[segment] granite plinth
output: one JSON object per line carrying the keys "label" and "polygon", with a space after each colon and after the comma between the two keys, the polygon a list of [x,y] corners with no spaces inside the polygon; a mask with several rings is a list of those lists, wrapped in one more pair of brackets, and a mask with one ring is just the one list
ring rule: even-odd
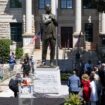
{"label": "granite plinth", "polygon": [[44,68],[36,68],[35,75],[36,79],[34,81],[34,91],[35,93],[52,94],[54,93],[55,94],[59,93],[59,90],[61,86],[60,73],[59,67],[52,68],[48,67]]}

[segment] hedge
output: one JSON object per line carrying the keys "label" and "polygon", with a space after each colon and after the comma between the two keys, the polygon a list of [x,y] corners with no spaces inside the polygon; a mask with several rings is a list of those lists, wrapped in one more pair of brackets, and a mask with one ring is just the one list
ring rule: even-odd
{"label": "hedge", "polygon": [[16,59],[20,59],[23,55],[23,49],[19,47],[17,47],[16,50]]}
{"label": "hedge", "polygon": [[9,62],[8,61],[8,59],[10,52],[10,46],[12,41],[9,39],[0,39],[0,62],[5,63]]}

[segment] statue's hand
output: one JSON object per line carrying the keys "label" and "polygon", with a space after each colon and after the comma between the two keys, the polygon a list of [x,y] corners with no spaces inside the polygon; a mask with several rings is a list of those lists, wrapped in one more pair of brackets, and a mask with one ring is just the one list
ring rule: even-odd
{"label": "statue's hand", "polygon": [[53,15],[48,16],[53,20],[55,20],[55,16]]}

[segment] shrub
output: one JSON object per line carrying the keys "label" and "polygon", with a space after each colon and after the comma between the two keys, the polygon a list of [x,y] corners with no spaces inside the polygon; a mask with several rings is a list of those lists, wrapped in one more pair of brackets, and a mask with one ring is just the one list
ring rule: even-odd
{"label": "shrub", "polygon": [[23,49],[18,47],[16,49],[16,59],[20,59],[23,55]]}
{"label": "shrub", "polygon": [[70,94],[69,96],[65,101],[64,105],[82,105],[82,101],[79,95],[74,94]]}
{"label": "shrub", "polygon": [[68,77],[72,74],[70,73],[61,73],[61,81],[68,81]]}
{"label": "shrub", "polygon": [[2,62],[5,63],[9,60],[8,59],[10,53],[10,49],[11,41],[10,39],[0,39],[0,59],[2,59],[1,63]]}

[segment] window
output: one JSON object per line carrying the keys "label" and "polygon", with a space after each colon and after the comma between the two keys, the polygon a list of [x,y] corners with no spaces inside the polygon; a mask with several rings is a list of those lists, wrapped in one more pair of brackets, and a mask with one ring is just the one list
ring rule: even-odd
{"label": "window", "polygon": [[72,8],[72,0],[61,0],[61,8],[64,9]]}
{"label": "window", "polygon": [[22,42],[22,23],[10,23],[11,31],[11,40],[17,42]]}
{"label": "window", "polygon": [[85,40],[89,42],[92,42],[93,40],[93,24],[91,23],[85,23]]}
{"label": "window", "polygon": [[102,37],[102,45],[105,45],[105,37]]}
{"label": "window", "polygon": [[39,0],[39,9],[44,9],[46,4],[50,4],[51,6],[51,0]]}
{"label": "window", "polygon": [[22,7],[22,3],[21,0],[10,0],[10,8],[21,8]]}
{"label": "window", "polygon": [[83,8],[88,9],[95,9],[96,5],[94,1],[92,0],[83,0]]}

